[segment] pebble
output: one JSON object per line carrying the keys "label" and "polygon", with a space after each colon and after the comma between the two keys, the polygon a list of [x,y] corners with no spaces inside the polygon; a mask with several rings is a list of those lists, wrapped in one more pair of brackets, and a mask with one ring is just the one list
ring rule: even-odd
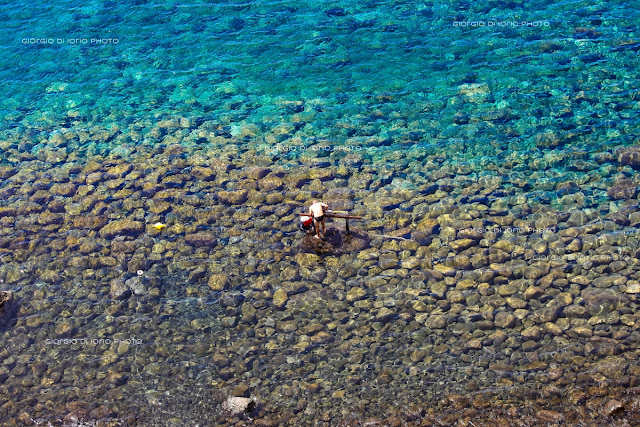
{"label": "pebble", "polygon": [[216,176],[216,172],[212,169],[208,167],[197,166],[192,168],[191,173],[195,179],[202,181],[210,181],[214,180]]}
{"label": "pebble", "polygon": [[256,406],[256,401],[251,398],[234,396],[230,396],[224,401],[222,405],[222,409],[232,416],[238,416],[246,413],[247,414],[252,412]]}
{"label": "pebble", "polygon": [[214,291],[221,291],[227,289],[229,285],[229,279],[227,274],[223,273],[215,273],[210,276],[208,280],[208,286]]}
{"label": "pebble", "polygon": [[614,399],[609,399],[604,405],[602,409],[603,414],[607,416],[611,416],[615,414],[616,413],[621,412],[624,408],[624,404],[618,400]]}
{"label": "pebble", "polygon": [[521,331],[521,334],[523,338],[531,340],[539,340],[541,335],[540,328],[537,326],[531,326]]}
{"label": "pebble", "polygon": [[435,219],[431,218],[426,218],[419,223],[416,227],[416,230],[428,236],[434,234],[439,228],[439,224]]}
{"label": "pebble", "polygon": [[431,315],[426,318],[425,326],[426,326],[431,329],[441,329],[445,328],[447,323],[446,318],[445,316],[441,315]]}
{"label": "pebble", "polygon": [[510,313],[500,312],[495,315],[494,322],[495,326],[499,328],[511,328],[515,326],[516,320],[515,316]]}
{"label": "pebble", "polygon": [[273,296],[273,302],[274,306],[280,309],[283,309],[287,303],[288,299],[287,292],[283,289],[281,288],[277,290],[276,291]]}
{"label": "pebble", "polygon": [[125,285],[136,295],[142,295],[146,294],[147,290],[147,289],[142,279],[138,276],[126,280]]}
{"label": "pebble", "polygon": [[550,423],[561,424],[564,420],[564,416],[560,413],[556,411],[550,410],[541,410],[537,412],[538,418],[545,422]]}
{"label": "pebble", "polygon": [[137,221],[129,219],[123,219],[110,222],[106,225],[100,229],[99,234],[104,238],[110,239],[120,235],[136,235],[140,233],[144,230],[144,226],[142,222]]}
{"label": "pebble", "polygon": [[476,243],[476,241],[472,239],[464,238],[466,239],[461,239],[450,242],[449,245],[454,251],[459,252],[470,247]]}
{"label": "pebble", "polygon": [[628,283],[627,281],[625,292],[629,294],[636,294],[640,293],[640,283],[636,281],[629,281]]}
{"label": "pebble", "polygon": [[383,307],[376,313],[375,318],[376,320],[383,323],[388,321],[395,316],[396,313],[394,311],[387,307]]}
{"label": "pebble", "polygon": [[394,253],[384,253],[386,254],[381,254],[379,258],[379,265],[382,270],[386,270],[397,266],[399,262],[397,255]]}
{"label": "pebble", "polygon": [[189,234],[185,235],[184,239],[187,244],[192,246],[199,247],[216,247],[217,241],[215,234],[211,232],[197,232],[199,233]]}
{"label": "pebble", "polygon": [[347,292],[346,299],[347,301],[352,302],[360,300],[364,298],[367,294],[366,290],[362,288],[358,287],[354,287]]}
{"label": "pebble", "polygon": [[110,283],[110,292],[111,298],[118,300],[125,299],[131,295],[131,291],[129,287],[123,278],[115,278]]}
{"label": "pebble", "polygon": [[249,192],[248,190],[237,190],[235,191],[218,191],[217,195],[220,201],[226,204],[233,205],[241,205],[246,202],[248,198]]}

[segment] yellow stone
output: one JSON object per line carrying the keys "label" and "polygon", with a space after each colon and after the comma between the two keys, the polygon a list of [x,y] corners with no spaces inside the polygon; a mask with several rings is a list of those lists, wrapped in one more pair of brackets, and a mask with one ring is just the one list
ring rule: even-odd
{"label": "yellow stone", "polygon": [[346,390],[344,389],[343,389],[335,391],[332,395],[332,397],[337,398],[343,398],[346,392]]}
{"label": "yellow stone", "polygon": [[284,289],[280,288],[274,293],[273,298],[273,302],[276,307],[281,308],[285,306],[287,302],[288,298],[286,291]]}

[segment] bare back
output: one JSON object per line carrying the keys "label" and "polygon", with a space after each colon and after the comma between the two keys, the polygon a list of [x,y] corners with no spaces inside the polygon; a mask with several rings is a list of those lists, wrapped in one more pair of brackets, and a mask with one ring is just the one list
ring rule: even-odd
{"label": "bare back", "polygon": [[317,202],[317,203],[312,204],[309,209],[309,212],[315,217],[319,217],[324,215],[324,209],[328,208],[327,204],[321,202]]}

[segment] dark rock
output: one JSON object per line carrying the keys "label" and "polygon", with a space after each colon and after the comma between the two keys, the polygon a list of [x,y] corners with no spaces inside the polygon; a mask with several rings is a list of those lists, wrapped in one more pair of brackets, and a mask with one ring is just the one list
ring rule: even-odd
{"label": "dark rock", "polygon": [[109,219],[105,216],[77,216],[79,217],[74,217],[73,222],[73,228],[84,228],[92,230],[96,230],[100,229],[106,225]]}
{"label": "dark rock", "polygon": [[556,411],[548,410],[540,410],[537,414],[538,418],[539,418],[545,422],[550,423],[561,424],[564,420],[564,416],[560,413]]}
{"label": "dark rock", "polygon": [[112,254],[125,253],[131,253],[135,251],[139,244],[135,241],[117,241],[115,240],[111,242],[111,250]]}
{"label": "dark rock", "polygon": [[385,253],[380,255],[378,264],[382,270],[393,268],[397,266],[399,261],[398,260],[397,255],[394,253]]}
{"label": "dark rock", "polygon": [[11,305],[13,301],[13,292],[9,291],[0,291],[0,316],[8,312]]}
{"label": "dark rock", "polygon": [[17,171],[13,168],[9,166],[3,166],[1,167],[0,168],[0,179],[5,179],[9,178],[17,173]]}
{"label": "dark rock", "polygon": [[99,406],[91,411],[90,410],[89,417],[92,419],[98,421],[102,420],[106,420],[117,417],[117,413],[108,407],[103,405],[104,406]]}
{"label": "dark rock", "polygon": [[495,326],[499,328],[511,328],[515,326],[516,320],[514,315],[510,313],[504,312],[500,312],[496,314],[494,321]]}
{"label": "dark rock", "polygon": [[120,300],[128,298],[131,294],[131,291],[127,285],[124,279],[120,278],[116,278],[111,281],[110,288],[110,294],[113,299]]}
{"label": "dark rock", "polygon": [[584,300],[584,304],[590,314],[594,315],[598,314],[605,315],[607,314],[618,305],[623,305],[628,303],[628,298],[624,295],[610,288],[588,288],[582,291],[581,295]]}
{"label": "dark rock", "polygon": [[201,167],[197,166],[197,167],[192,168],[191,173],[196,179],[203,181],[210,181],[214,179],[216,175],[214,170],[210,168],[206,167]]}
{"label": "dark rock", "polygon": [[134,235],[143,232],[144,226],[142,222],[136,221],[129,219],[122,219],[120,220],[112,221],[102,228],[99,233],[104,238],[112,238],[119,235]]}
{"label": "dark rock", "polygon": [[136,274],[140,271],[143,270],[142,271],[146,270],[146,259],[141,256],[135,255],[127,264],[127,271],[132,274]]}
{"label": "dark rock", "polygon": [[393,377],[390,371],[386,368],[384,368],[380,373],[377,378],[377,382],[380,384],[386,384],[390,383],[393,379]]}
{"label": "dark rock", "polygon": [[608,196],[614,199],[631,199],[635,197],[637,193],[637,185],[628,179],[621,179],[616,182],[611,186],[607,192]]}
{"label": "dark rock", "polygon": [[50,189],[50,193],[58,196],[69,197],[73,196],[76,192],[76,188],[75,184],[69,183],[57,183],[52,185]]}
{"label": "dark rock", "polygon": [[562,307],[553,306],[551,307],[546,307],[537,311],[535,313],[541,323],[552,322],[558,318],[562,312]]}
{"label": "dark rock", "polygon": [[211,232],[197,232],[199,233],[190,234],[185,236],[185,242],[191,246],[202,247],[215,247],[217,243],[215,235]]}
{"label": "dark rock", "polygon": [[603,414],[607,416],[611,416],[618,412],[623,411],[624,407],[623,403],[615,399],[610,399],[610,400],[606,402],[602,410]]}
{"label": "dark rock", "polygon": [[618,149],[616,152],[617,158],[619,163],[623,165],[628,165],[635,169],[640,169],[640,146],[636,145],[638,146],[634,146]]}
{"label": "dark rock", "polygon": [[629,225],[635,227],[639,225],[640,223],[640,211],[636,211],[638,212],[633,212],[629,214]]}
{"label": "dark rock", "polygon": [[222,191],[218,192],[218,199],[222,202],[226,204],[234,205],[238,205],[242,204],[246,202],[248,197],[248,190],[237,190],[233,191]]}
{"label": "dark rock", "polygon": [[272,171],[268,168],[256,166],[254,167],[250,167],[245,169],[244,172],[245,176],[254,180],[259,180],[263,178],[269,174]]}
{"label": "dark rock", "polygon": [[571,181],[565,181],[567,182],[562,182],[557,184],[556,189],[556,193],[558,197],[561,197],[568,194],[572,194],[577,192],[580,191],[580,188],[575,182]]}
{"label": "dark rock", "polygon": [[307,235],[303,238],[300,245],[302,250],[306,252],[313,252],[319,255],[324,254],[336,255],[361,251],[369,246],[370,239],[368,233],[356,229],[352,229],[349,235],[343,229],[331,228],[326,230],[324,239],[318,239],[313,236]]}
{"label": "dark rock", "polygon": [[12,207],[0,207],[0,218],[7,217],[15,217],[17,213],[16,209]]}
{"label": "dark rock", "polygon": [[220,304],[226,307],[237,307],[241,305],[244,300],[244,296],[238,293],[226,292],[220,296]]}

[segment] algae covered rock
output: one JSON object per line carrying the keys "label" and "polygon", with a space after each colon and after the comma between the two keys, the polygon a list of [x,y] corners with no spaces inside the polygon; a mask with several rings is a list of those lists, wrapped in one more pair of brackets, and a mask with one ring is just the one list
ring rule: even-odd
{"label": "algae covered rock", "polygon": [[197,247],[212,247],[216,246],[217,242],[215,235],[211,232],[197,232],[199,233],[189,234],[185,236],[185,242],[189,245]]}
{"label": "algae covered rock", "polygon": [[229,281],[228,275],[224,273],[217,273],[211,275],[208,281],[208,285],[212,290],[216,291],[220,291],[225,289],[228,287]]}
{"label": "algae covered rock", "polygon": [[136,221],[129,219],[122,219],[120,220],[112,221],[103,227],[99,232],[101,237],[106,238],[112,238],[121,235],[134,235],[139,234],[144,231],[144,226],[142,222]]}
{"label": "algae covered rock", "polygon": [[210,181],[214,179],[216,175],[215,171],[210,168],[206,167],[196,166],[191,170],[191,174],[197,179],[203,181]]}
{"label": "algae covered rock", "polygon": [[286,292],[284,289],[280,288],[274,293],[273,298],[273,303],[277,308],[282,309],[285,307],[288,300],[288,297]]}
{"label": "algae covered rock", "polygon": [[222,191],[218,192],[218,199],[222,202],[226,204],[234,205],[238,205],[242,204],[247,201],[248,195],[248,190],[236,190],[232,191]]}
{"label": "algae covered rock", "polygon": [[440,227],[440,226],[436,220],[432,218],[426,218],[420,222],[416,227],[416,231],[423,233],[428,236],[434,233],[437,233]]}

